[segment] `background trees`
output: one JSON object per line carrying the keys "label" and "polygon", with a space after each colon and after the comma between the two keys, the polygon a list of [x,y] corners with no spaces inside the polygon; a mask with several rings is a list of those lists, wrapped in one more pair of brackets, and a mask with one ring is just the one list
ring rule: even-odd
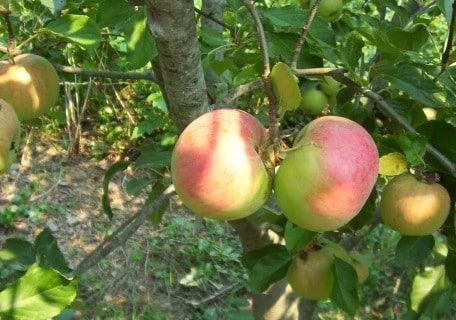
{"label": "background trees", "polygon": [[[144,4],[117,0],[57,2],[25,1],[10,1],[10,18],[16,38],[17,49],[42,55],[54,64],[62,80],[60,104],[45,118],[26,124],[25,135],[44,130],[60,132],[69,155],[78,154],[84,144],[83,134],[95,126],[95,134],[105,143],[91,146],[92,153],[99,157],[107,152],[111,144],[118,148],[119,160],[106,171],[102,202],[107,216],[113,217],[108,188],[110,180],[130,166],[151,170],[148,179],[135,179],[129,185],[131,191],[152,184],[146,205],[100,244],[99,248],[69,269],[49,230],[45,228],[33,242],[12,238],[3,242],[2,258],[2,287],[0,312],[6,315],[53,311],[42,317],[56,315],[74,300],[77,292],[75,283],[86,271],[127,238],[151,215],[154,222],[159,224],[173,189],[165,189],[170,183],[167,167],[177,135],[197,116],[213,108],[228,106],[240,108],[253,114],[272,130],[279,129],[285,144],[290,145],[297,130],[314,118],[300,109],[286,112],[277,129],[275,110],[280,103],[272,93],[268,78],[269,69],[279,61],[285,62],[299,79],[301,90],[322,85],[323,75],[329,75],[344,85],[331,100],[325,112],[350,118],[364,126],[374,137],[382,159],[376,188],[360,214],[339,232],[323,235],[350,248],[357,245],[372,263],[371,272],[373,278],[392,261],[409,272],[403,276],[401,291],[407,299],[408,316],[436,318],[451,314],[455,291],[455,225],[454,212],[456,143],[454,103],[455,89],[452,50],[453,2],[344,1],[342,15],[332,22],[318,15],[311,19],[311,8],[296,1],[259,1],[252,8],[247,1],[212,2],[212,7],[225,9],[209,12],[211,1],[148,1]],[[245,253],[243,263],[249,276],[245,284],[255,302],[254,312],[260,319],[270,312],[275,301],[283,301],[277,309],[288,311],[292,319],[298,307],[297,299],[286,290],[284,277],[292,256],[311,242],[315,235],[289,224],[270,203],[248,220],[231,222],[240,239]],[[442,229],[434,235],[419,237],[401,236],[388,230],[380,223],[376,210],[382,189],[390,178],[408,168],[435,174],[451,195],[451,212]],[[347,314],[361,312],[358,290],[376,291],[374,280],[358,288],[355,281],[343,282],[353,273],[336,263],[336,287],[331,300]],[[32,293],[31,305],[20,305],[25,292]],[[9,34],[4,27],[1,31],[2,44],[7,44]],[[285,244],[275,244],[277,235],[285,240]],[[315,303],[305,302],[300,307],[315,307]],[[49,299],[43,303],[41,298],[46,290]],[[131,79],[119,84],[114,79]],[[373,308],[374,301],[362,300]]]}

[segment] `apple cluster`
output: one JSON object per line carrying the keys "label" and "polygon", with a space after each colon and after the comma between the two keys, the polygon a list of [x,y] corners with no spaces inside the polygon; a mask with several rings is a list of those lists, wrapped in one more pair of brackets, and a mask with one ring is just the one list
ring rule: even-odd
{"label": "apple cluster", "polygon": [[0,132],[2,132],[0,139],[0,174],[6,171],[14,161],[16,153],[19,147],[20,125],[20,121],[30,120],[38,117],[46,112],[57,103],[59,92],[59,78],[56,71],[50,62],[43,57],[33,54],[26,53],[13,57],[14,61],[0,61]]}
{"label": "apple cluster", "polygon": [[337,81],[330,76],[324,76],[321,81],[301,89],[301,101],[300,108],[306,113],[312,115],[318,115],[322,113],[329,105],[335,105],[337,102],[337,94],[343,86]]}

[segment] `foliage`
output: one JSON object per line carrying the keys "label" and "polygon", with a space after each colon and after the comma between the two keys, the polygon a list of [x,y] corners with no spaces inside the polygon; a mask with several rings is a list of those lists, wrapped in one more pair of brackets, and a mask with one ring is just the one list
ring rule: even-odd
{"label": "foliage", "polygon": [[[429,142],[454,164],[456,160],[456,84],[453,52],[444,60],[445,45],[452,19],[452,2],[448,0],[410,2],[345,0],[342,17],[331,23],[317,16],[313,21],[297,63],[297,69],[329,67],[343,69],[349,79],[378,94],[380,100],[366,99],[355,86],[345,86],[337,95],[336,101],[329,106],[329,112],[352,119],[363,125],[374,137],[384,162],[376,189],[357,219],[335,234],[315,234],[295,227],[279,218],[261,212],[256,215],[261,225],[267,225],[284,237],[286,244],[269,246],[249,253],[243,261],[249,275],[248,288],[261,291],[284,277],[291,258],[314,240],[324,237],[340,239],[370,230],[382,189],[391,177],[407,169],[438,174],[442,185],[450,192],[452,204],[450,216],[437,234],[420,237],[408,237],[394,234],[371,235],[372,246],[391,249],[390,251],[374,250],[376,262],[391,263],[410,272],[398,275],[409,285],[407,319],[438,318],[454,313],[456,249],[456,227],[455,210],[456,176],[440,160],[428,152]],[[143,71],[151,68],[150,62],[157,54],[154,41],[147,29],[145,6],[132,6],[125,0],[90,0],[56,1],[10,0],[11,18],[19,49],[41,54],[53,63],[114,71]],[[111,80],[94,80],[97,86],[81,85],[85,77],[61,73],[66,95],[45,121],[49,128],[64,128],[68,122],[94,118],[102,145],[93,145],[94,158],[100,158],[106,153],[104,146],[115,144],[120,148],[136,148],[135,161],[116,163],[106,174],[103,203],[107,214],[111,217],[107,185],[112,177],[132,163],[151,172],[154,179],[135,181],[128,187],[132,194],[153,184],[149,202],[157,199],[167,181],[170,152],[178,134],[167,112],[165,100],[157,85],[144,80],[115,83]],[[6,240],[0,251],[0,315],[19,318],[28,316],[30,312],[41,312],[40,318],[51,318],[70,305],[76,296],[78,279],[72,279],[64,258],[49,230],[44,230],[33,243],[15,239]],[[219,85],[208,88],[212,97],[224,96],[244,84],[257,80],[263,72],[263,62],[255,24],[245,7],[238,0],[228,0],[222,21],[233,29],[216,30],[197,25],[203,66],[219,75]],[[258,1],[256,9],[263,24],[271,66],[280,63],[291,64],[295,47],[310,10],[301,8],[298,0]],[[364,291],[377,288],[373,281],[357,288],[352,268],[337,258],[333,268],[336,279],[332,301],[347,314],[353,315],[362,308]],[[218,243],[208,235],[195,241],[196,245],[181,253],[174,240],[164,244],[163,251],[176,256],[174,260],[202,257],[235,260],[241,258],[227,246],[218,247]],[[231,278],[242,278],[243,274],[195,259],[196,268],[180,279],[180,285],[197,286],[215,273]],[[256,89],[237,99],[236,106],[250,112],[267,124],[267,100],[264,91]],[[289,106],[280,123],[282,130],[300,128],[313,117]],[[22,198],[0,213],[0,222],[9,226],[18,214],[30,214],[32,207],[23,205]],[[193,237],[184,220],[177,218],[178,227],[168,229],[170,240],[184,236],[186,241]],[[298,86],[317,85],[323,75],[318,73],[299,78]],[[406,130],[383,108],[378,107],[383,101],[414,131]],[[160,207],[153,222],[158,225],[166,208]],[[0,44],[7,44],[7,29],[0,30]],[[435,119],[427,119],[424,108],[436,110]],[[371,270],[377,276],[382,264],[372,263]],[[201,317],[215,317],[209,307]],[[169,279],[170,274],[163,268],[161,277]],[[85,97],[91,97],[86,110],[83,102]],[[68,97],[73,97],[73,110],[69,106]],[[292,136],[284,139],[284,143],[292,144]],[[46,292],[46,308],[41,298]],[[31,301],[30,305],[21,303],[21,299]],[[18,301],[8,304],[14,296]],[[42,126],[40,122],[27,125]]]}

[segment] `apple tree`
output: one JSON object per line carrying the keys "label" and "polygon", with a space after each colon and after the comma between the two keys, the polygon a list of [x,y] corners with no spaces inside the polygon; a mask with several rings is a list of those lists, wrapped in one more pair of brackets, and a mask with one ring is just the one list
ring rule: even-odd
{"label": "apple tree", "polygon": [[[252,297],[254,319],[310,319],[319,300],[328,300],[352,318],[361,310],[359,288],[368,283],[369,270],[381,269],[351,250],[378,228],[389,228],[398,238],[394,258],[408,270],[412,283],[404,319],[432,319],[449,317],[455,312],[456,282],[456,127],[453,34],[456,22],[456,2],[449,0],[427,1],[296,0],[262,1],[237,0],[167,1],[74,0],[68,1],[1,0],[0,7],[6,26],[0,33],[6,60],[31,51],[48,59],[63,78],[75,74],[88,77],[150,80],[155,99],[164,103],[177,131],[172,151],[145,147],[138,159],[118,161],[105,173],[103,207],[108,217],[113,218],[107,186],[114,175],[130,166],[169,171],[172,175],[160,175],[145,206],[71,270],[50,231],[45,228],[32,243],[12,237],[4,242],[0,251],[0,270],[5,281],[0,282],[0,316],[8,318],[51,318],[71,304],[77,295],[77,279],[134,233],[148,219],[158,224],[173,195],[177,194],[186,206],[205,219],[227,220],[238,235],[244,251],[242,263],[249,275],[246,285]],[[12,129],[0,118],[1,133],[8,132],[7,142],[0,139],[0,164],[11,158]],[[105,70],[93,69],[101,45],[107,49]],[[137,129],[144,134],[153,132],[152,123],[146,121]],[[0,89],[0,99],[8,99],[9,90]],[[69,134],[77,133],[80,127],[69,125]],[[1,104],[0,117],[7,112]],[[39,21],[35,21],[36,11],[41,13]]]}

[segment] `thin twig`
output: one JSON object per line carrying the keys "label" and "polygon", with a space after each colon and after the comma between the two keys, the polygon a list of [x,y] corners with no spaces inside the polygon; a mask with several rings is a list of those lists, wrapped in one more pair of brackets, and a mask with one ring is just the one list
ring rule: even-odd
{"label": "thin twig", "polygon": [[233,39],[235,35],[235,28],[214,17],[214,15],[210,13],[207,13],[195,7],[194,9],[195,11],[196,12],[202,16],[203,16],[211,20],[230,31],[230,34]]}
{"label": "thin twig", "polygon": [[238,283],[234,283],[213,294],[206,297],[200,300],[190,300],[184,299],[185,302],[193,306],[200,306],[217,299],[222,296],[226,294],[232,290],[236,287],[241,285]]}
{"label": "thin twig", "polygon": [[303,27],[300,38],[299,38],[294,51],[290,66],[291,70],[293,71],[297,69],[297,61],[298,59],[305,41],[311,25],[315,17],[319,5],[321,0],[316,0],[309,13],[309,15],[307,21]]}
{"label": "thin twig", "polygon": [[82,75],[90,77],[95,77],[117,79],[127,79],[134,80],[139,79],[150,80],[154,82],[157,81],[154,72],[121,72],[102,70],[92,70],[80,68],[72,66],[66,66],[59,64],[53,64],[57,71],[62,72]]}
{"label": "thin twig", "polygon": [[72,273],[67,276],[70,277],[74,277],[82,274],[100,261],[109,254],[116,248],[126,242],[129,237],[133,235],[136,231],[144,222],[148,217],[151,214],[164,203],[170,199],[175,193],[173,185],[170,185],[157,199],[150,204],[144,207],[132,217],[125,222],[111,235],[98,245],[96,249],[94,250],[82,260]]}

